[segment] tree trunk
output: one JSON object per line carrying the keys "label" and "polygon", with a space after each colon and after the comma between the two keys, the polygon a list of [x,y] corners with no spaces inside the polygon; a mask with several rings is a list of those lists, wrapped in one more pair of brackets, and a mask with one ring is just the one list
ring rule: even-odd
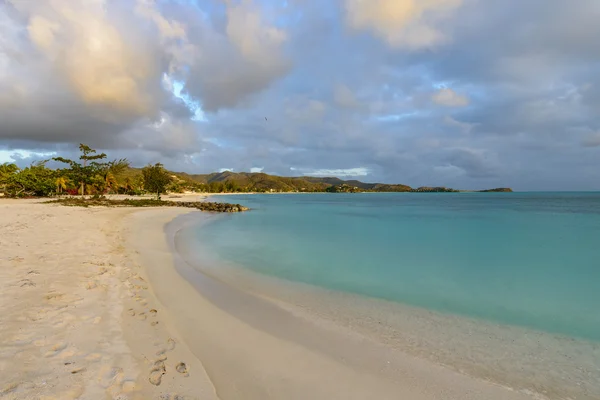
{"label": "tree trunk", "polygon": [[[83,199],[85,193],[84,189],[85,189],[84,181],[82,179],[81,184],[81,195]],[[85,158],[83,161],[84,172],[87,164],[87,160]]]}

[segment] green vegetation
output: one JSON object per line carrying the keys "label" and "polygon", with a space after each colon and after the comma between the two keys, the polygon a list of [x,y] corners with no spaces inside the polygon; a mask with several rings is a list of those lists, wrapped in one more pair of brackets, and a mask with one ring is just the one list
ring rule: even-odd
{"label": "green vegetation", "polygon": [[507,193],[513,192],[511,188],[493,188],[495,189],[490,189],[478,191],[481,192],[509,192]]}
{"label": "green vegetation", "polygon": [[[228,171],[208,174],[193,174],[169,172],[160,164],[149,165],[143,168],[132,168],[126,159],[106,161],[107,155],[103,153],[98,154],[95,150],[81,143],[79,161],[57,157],[52,160],[66,164],[69,168],[52,170],[46,167],[46,160],[22,169],[13,164],[0,164],[0,194],[12,197],[67,195],[93,195],[116,194],[141,195],[148,193],[155,194],[158,200],[162,193],[182,193],[186,192],[207,193],[257,193],[312,192],[350,193],[365,192],[457,192],[457,190],[443,187],[422,187],[414,189],[406,185],[396,184],[366,183],[355,180],[344,180],[334,177],[283,177],[270,175],[263,173],[236,173]],[[483,192],[511,192],[509,188],[483,190]]]}
{"label": "green vegetation", "polygon": [[219,212],[240,212],[249,210],[246,207],[236,204],[209,202],[185,202],[165,201],[154,199],[132,199],[116,200],[108,199],[103,196],[94,196],[90,198],[83,198],[79,197],[65,198],[48,201],[47,203],[53,203],[60,204],[65,206],[82,207],[98,206],[105,207],[179,207],[194,208],[202,211]]}
{"label": "green vegetation", "polygon": [[105,189],[113,187],[116,183],[115,174],[121,172],[130,165],[126,160],[117,160],[110,162],[99,162],[107,157],[105,153],[97,154],[95,150],[84,144],[80,144],[79,148],[82,153],[79,159],[83,161],[82,164],[72,160],[61,157],[56,157],[52,160],[70,165],[70,169],[56,171],[60,174],[56,179],[57,191],[60,193],[67,188],[67,182],[75,182],[79,184],[79,195],[89,194],[93,191],[101,191]]}
{"label": "green vegetation", "polygon": [[432,193],[455,193],[460,191],[454,189],[443,187],[420,187],[416,189],[412,189],[411,192]]}
{"label": "green vegetation", "polygon": [[168,172],[163,168],[162,164],[158,163],[154,165],[149,165],[143,168],[142,171],[144,186],[146,190],[157,195],[157,200],[160,200],[160,194],[165,192],[167,190],[167,186],[172,182],[172,178]]}
{"label": "green vegetation", "polygon": [[49,196],[55,191],[55,179],[54,172],[45,166],[45,161],[33,164],[25,169],[19,169],[15,164],[3,164],[0,174],[0,185],[4,194],[11,197],[36,196]]}
{"label": "green vegetation", "polygon": [[211,193],[236,192],[274,193],[283,192],[410,192],[411,188],[405,185],[384,184],[378,183],[366,183],[355,180],[346,181],[333,177],[283,177],[270,175],[263,173],[237,173],[227,171],[219,173],[193,175],[182,173],[177,173],[178,178],[196,183],[198,191]]}

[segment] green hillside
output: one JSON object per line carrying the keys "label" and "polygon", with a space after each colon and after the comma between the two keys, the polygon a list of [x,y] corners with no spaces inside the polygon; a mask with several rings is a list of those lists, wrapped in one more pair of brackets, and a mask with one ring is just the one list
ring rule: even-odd
{"label": "green hillside", "polygon": [[[253,173],[224,171],[219,173],[201,174],[173,173],[183,186],[189,185],[194,190],[213,193],[230,192],[361,192],[458,192],[454,189],[437,187],[435,188],[423,187],[414,189],[407,185],[399,184],[367,183],[356,180],[345,180],[335,177],[284,177],[260,173]],[[510,192],[512,189],[493,189],[484,191],[499,191]]]}

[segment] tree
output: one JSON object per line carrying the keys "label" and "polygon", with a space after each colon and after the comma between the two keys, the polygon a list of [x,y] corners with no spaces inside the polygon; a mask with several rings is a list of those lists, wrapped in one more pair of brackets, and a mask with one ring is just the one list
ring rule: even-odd
{"label": "tree", "polygon": [[42,161],[31,165],[28,167],[17,171],[8,177],[5,182],[5,189],[6,194],[12,197],[31,196],[49,196],[54,192],[56,179],[55,178],[56,172],[45,167],[46,161]]}
{"label": "tree", "polygon": [[154,165],[149,165],[143,168],[142,172],[145,190],[157,194],[157,200],[160,200],[160,194],[166,191],[166,188],[172,180],[171,176],[169,174],[164,168],[162,164],[158,163]]}
{"label": "tree", "polygon": [[100,163],[95,160],[103,160],[107,157],[105,153],[96,154],[97,151],[84,144],[80,144],[79,149],[82,153],[79,159],[84,161],[80,164],[75,161],[61,157],[52,158],[56,161],[68,164],[71,166],[70,172],[74,181],[79,182],[80,186],[80,192],[82,196],[85,194],[85,185],[93,183],[96,175],[107,167],[108,163]]}
{"label": "tree", "polygon": [[0,164],[0,187],[2,187],[2,192],[5,192],[7,183],[10,177],[17,173],[19,169],[17,165],[12,163],[2,163],[4,164]]}
{"label": "tree", "polygon": [[65,189],[66,191],[69,180],[69,179],[63,176],[58,176],[60,177],[57,177],[55,182],[56,184],[56,191],[58,194],[62,194]]}
{"label": "tree", "polygon": [[127,159],[120,159],[118,160],[114,160],[105,164],[105,165],[101,172],[104,183],[104,189],[109,191],[118,188],[118,179],[128,168],[130,164]]}

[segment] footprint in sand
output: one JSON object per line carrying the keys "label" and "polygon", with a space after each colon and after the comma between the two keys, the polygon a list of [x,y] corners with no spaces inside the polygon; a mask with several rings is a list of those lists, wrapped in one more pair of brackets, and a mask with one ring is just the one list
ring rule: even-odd
{"label": "footprint in sand", "polygon": [[166,368],[164,362],[166,360],[166,356],[165,355],[164,359],[159,359],[155,361],[149,375],[149,382],[154,385],[158,387],[161,383],[163,374],[166,374]]}
{"label": "footprint in sand", "polygon": [[143,311],[141,314],[140,312],[137,316],[138,319],[142,320],[146,320],[147,317],[145,313]]}
{"label": "footprint in sand", "polygon": [[36,285],[32,280],[28,279],[24,279],[20,281],[19,280],[20,286],[21,287],[35,287]]}
{"label": "footprint in sand", "polygon": [[8,344],[15,346],[19,346],[31,344],[34,340],[34,334],[32,333],[20,333],[18,334],[13,336],[11,340],[13,340]]}
{"label": "footprint in sand", "polygon": [[136,312],[132,309],[130,309],[126,312],[131,316],[135,316],[136,314]]}
{"label": "footprint in sand", "polygon": [[20,383],[10,383],[3,387],[0,391],[0,396],[8,395],[9,394],[15,391],[20,385]]}
{"label": "footprint in sand", "polygon": [[85,284],[85,288],[88,290],[91,290],[96,288],[98,287],[98,283],[95,281],[89,281]]}
{"label": "footprint in sand", "polygon": [[103,357],[102,354],[98,353],[91,353],[85,357],[85,360],[88,361],[92,362],[96,362],[100,361]]}
{"label": "footprint in sand", "polygon": [[182,374],[187,377],[188,375],[189,377],[188,369],[185,363],[181,362],[178,364],[177,364],[175,368],[178,373]]}
{"label": "footprint in sand", "polygon": [[53,292],[46,294],[45,299],[48,301],[59,300],[63,298],[66,295],[63,293]]}
{"label": "footprint in sand", "polygon": [[187,396],[176,394],[163,394],[158,398],[161,400],[191,400],[191,398]]}
{"label": "footprint in sand", "polygon": [[167,350],[171,351],[174,350],[174,349],[176,345],[176,341],[174,339],[170,338],[169,338],[167,342]]}
{"label": "footprint in sand", "polygon": [[76,295],[68,295],[64,293],[56,292],[50,292],[45,295],[45,300],[51,304],[62,303],[68,303],[63,307],[67,307],[69,305],[73,305],[79,303],[83,301],[83,297]]}
{"label": "footprint in sand", "polygon": [[63,351],[68,347],[68,343],[64,342],[59,342],[54,345],[50,350],[46,352],[45,357],[53,357],[59,354]]}
{"label": "footprint in sand", "polygon": [[63,328],[68,325],[73,324],[73,322],[77,320],[77,318],[72,314],[65,312],[60,314],[57,318],[55,322],[53,322],[52,326],[56,328]]}
{"label": "footprint in sand", "polygon": [[100,367],[100,371],[98,375],[98,382],[103,388],[108,389],[116,389],[117,386],[121,387],[120,386],[123,381],[124,376],[124,372],[122,368],[110,366],[111,365],[105,365]]}

